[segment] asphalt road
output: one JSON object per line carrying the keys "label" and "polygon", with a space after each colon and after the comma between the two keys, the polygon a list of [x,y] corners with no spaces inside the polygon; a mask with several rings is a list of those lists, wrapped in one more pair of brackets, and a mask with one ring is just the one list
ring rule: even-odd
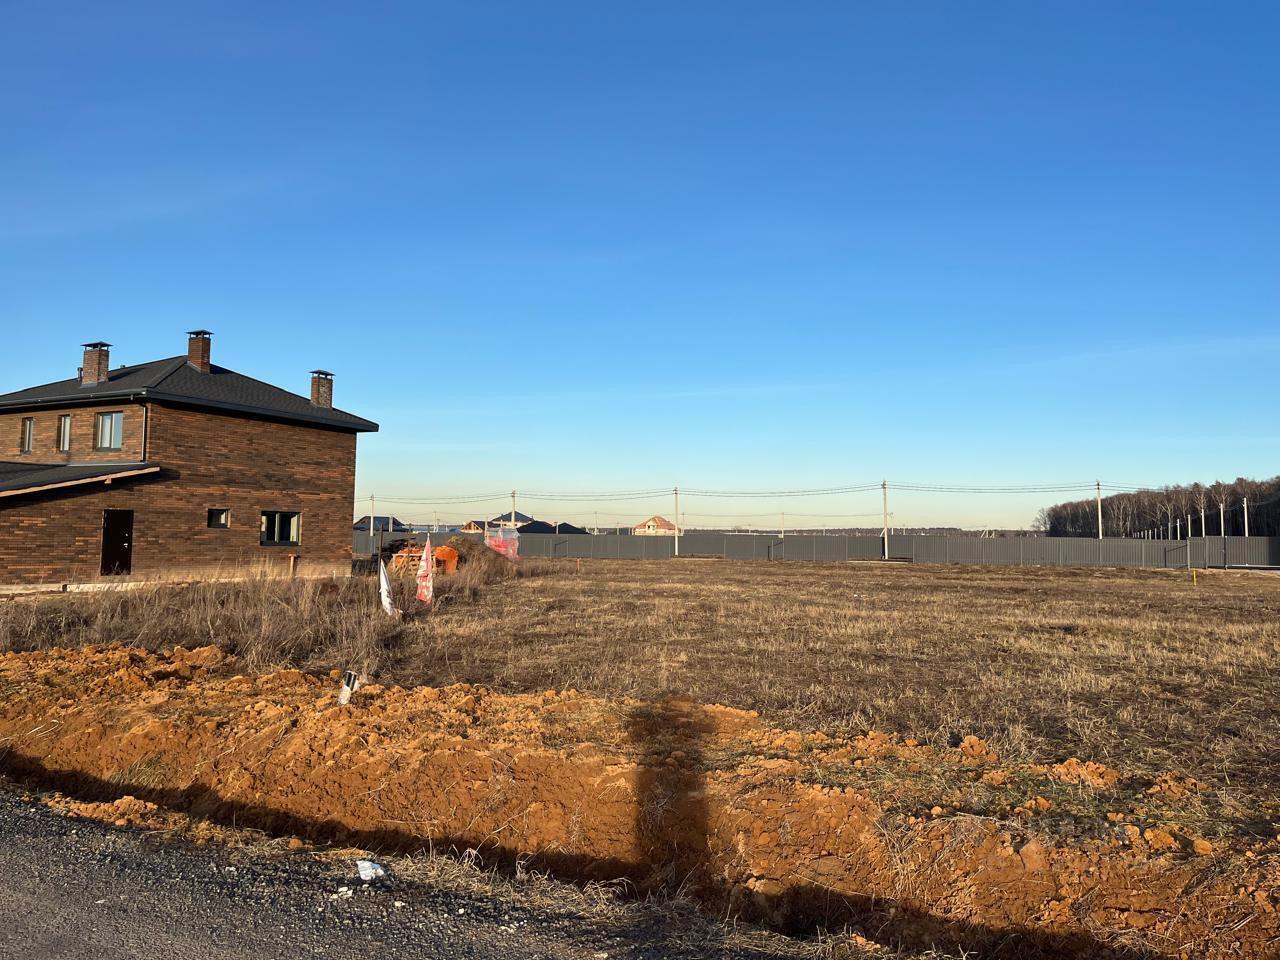
{"label": "asphalt road", "polygon": [[689,944],[687,920],[679,935],[649,920],[632,928],[603,927],[569,909],[544,913],[495,899],[451,892],[391,877],[363,886],[352,862],[324,861],[308,856],[273,856],[258,860],[228,848],[196,846],[90,820],[71,818],[0,784],[0,960],[81,960],[233,958],[441,958],[582,960],[715,957],[766,960],[778,954],[755,950],[709,948],[704,936]]}

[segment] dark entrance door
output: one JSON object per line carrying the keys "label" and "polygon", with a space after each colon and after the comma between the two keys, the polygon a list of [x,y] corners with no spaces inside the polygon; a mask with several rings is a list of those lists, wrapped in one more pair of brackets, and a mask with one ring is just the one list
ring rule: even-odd
{"label": "dark entrance door", "polygon": [[103,513],[103,522],[101,568],[101,574],[105,576],[116,575],[126,575],[131,572],[132,558],[134,512],[130,510],[107,509]]}

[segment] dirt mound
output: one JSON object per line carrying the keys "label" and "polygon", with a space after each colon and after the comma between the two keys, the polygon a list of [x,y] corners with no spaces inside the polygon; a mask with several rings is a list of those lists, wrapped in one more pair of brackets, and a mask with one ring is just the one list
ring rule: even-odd
{"label": "dirt mound", "polygon": [[[629,879],[641,890],[677,884],[710,907],[796,931],[848,926],[883,944],[977,950],[985,956],[1268,957],[1280,935],[1280,851],[1274,837],[1201,836],[1203,797],[1182,778],[1136,783],[1100,766],[1071,762],[1052,767],[1007,764],[975,737],[952,749],[878,733],[851,739],[770,728],[754,713],[684,701],[608,701],[568,691],[506,697],[469,684],[437,689],[364,686],[348,706],[335,706],[335,680],[290,669],[259,677],[227,675],[236,665],[205,649],[163,657],[115,646],[0,656],[0,767],[112,807],[94,813],[127,821],[148,815],[150,803],[224,821],[375,849],[470,848],[496,860],[528,859],[563,876]],[[1004,814],[973,816],[974,805]]]}
{"label": "dirt mound", "polygon": [[503,556],[481,542],[465,537],[454,535],[443,544],[456,550],[459,558],[459,572],[467,577],[480,583],[489,583],[512,578],[515,574],[515,562]]}

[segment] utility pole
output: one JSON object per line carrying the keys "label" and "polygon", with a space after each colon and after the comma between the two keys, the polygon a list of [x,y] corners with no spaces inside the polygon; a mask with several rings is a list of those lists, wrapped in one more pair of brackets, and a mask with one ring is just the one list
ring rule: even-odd
{"label": "utility pole", "polygon": [[888,532],[889,528],[887,492],[887,480],[882,480],[882,498],[883,516],[882,539],[882,559],[887,561],[889,552],[889,536]]}
{"label": "utility pole", "polygon": [[1178,540],[1182,540],[1181,527],[1181,519],[1182,518],[1178,517],[1175,522],[1176,526],[1174,539]]}
{"label": "utility pole", "polygon": [[1103,525],[1101,495],[1100,480],[1095,482],[1096,498],[1097,522],[1097,535],[1099,540],[1103,539]]}
{"label": "utility pole", "polygon": [[1243,497],[1244,536],[1246,539],[1249,535],[1248,501],[1247,497]]}
{"label": "utility pole", "polygon": [[375,516],[375,498],[371,494],[370,499],[369,531],[371,556],[376,557],[379,553],[374,535],[376,523]]}
{"label": "utility pole", "polygon": [[516,492],[514,489],[511,493],[512,506],[511,511],[511,524],[513,528],[516,526]]}
{"label": "utility pole", "polygon": [[599,512],[597,509],[594,513],[595,517],[595,523],[593,532],[598,535],[600,530],[599,523]]}
{"label": "utility pole", "polygon": [[785,511],[780,512],[780,539],[785,539]]}
{"label": "utility pole", "polygon": [[1224,505],[1220,500],[1219,504],[1220,524],[1220,536],[1225,536],[1225,524]]}
{"label": "utility pole", "polygon": [[1201,539],[1205,539],[1207,537],[1207,533],[1205,517],[1205,512],[1202,506],[1200,511],[1201,527]]}
{"label": "utility pole", "polygon": [[674,555],[679,557],[680,525],[680,513],[678,484],[673,488],[674,500],[674,522],[675,526]]}

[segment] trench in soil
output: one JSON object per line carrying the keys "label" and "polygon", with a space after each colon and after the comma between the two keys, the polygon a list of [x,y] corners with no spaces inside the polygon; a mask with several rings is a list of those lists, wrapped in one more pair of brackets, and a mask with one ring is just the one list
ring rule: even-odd
{"label": "trench in soil", "polygon": [[[877,734],[849,741],[770,728],[753,713],[687,702],[610,702],[569,692],[507,696],[468,686],[437,689],[363,688],[348,707],[335,706],[332,680],[288,670],[258,678],[237,676],[214,647],[162,657],[114,647],[0,657],[0,771],[93,801],[130,795],[213,821],[384,851],[478,850],[489,864],[510,866],[519,858],[568,880],[629,880],[637,891],[678,887],[707,908],[799,935],[849,926],[890,947],[981,951],[984,956],[1028,957],[1270,956],[1280,938],[1277,855],[1266,849],[1242,866],[1206,841],[1145,823],[1168,822],[1193,785],[1131,786],[1132,803],[1090,834],[1054,838],[1046,829],[1053,807],[1102,795],[1115,808],[1121,779],[1113,770],[1074,761],[1048,768],[1011,768],[971,737],[958,749],[937,749]],[[884,770],[1009,796],[1007,820],[948,811],[905,815],[873,787]]]}

